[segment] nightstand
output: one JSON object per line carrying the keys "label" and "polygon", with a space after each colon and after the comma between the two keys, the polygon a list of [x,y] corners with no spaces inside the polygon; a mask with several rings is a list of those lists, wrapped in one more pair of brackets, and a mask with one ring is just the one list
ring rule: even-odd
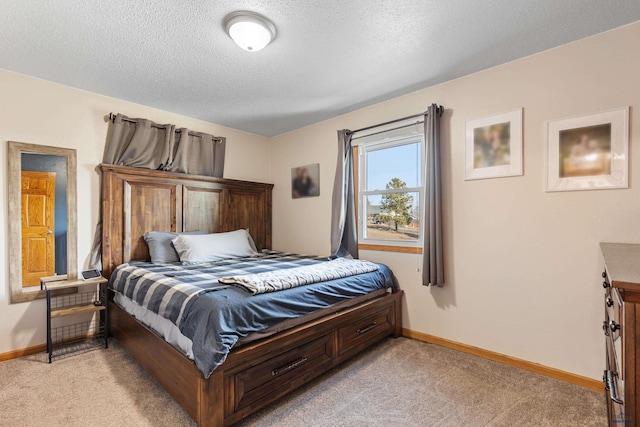
{"label": "nightstand", "polygon": [[[103,345],[108,349],[108,313],[107,280],[104,276],[95,279],[85,280],[67,280],[53,281],[49,278],[43,279],[41,284],[46,292],[47,310],[47,350],[49,364],[55,358],[78,352],[83,352]],[[57,291],[72,288],[78,288],[76,293],[60,295]],[[73,316],[78,316],[85,313],[85,319],[75,322],[68,320]],[[89,313],[93,313],[91,320],[86,320]]]}

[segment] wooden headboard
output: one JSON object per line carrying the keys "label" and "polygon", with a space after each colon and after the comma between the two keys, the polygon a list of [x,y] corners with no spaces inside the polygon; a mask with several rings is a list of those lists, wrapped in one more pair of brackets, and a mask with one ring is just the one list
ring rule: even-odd
{"label": "wooden headboard", "polygon": [[271,230],[272,218],[272,184],[250,182],[110,165],[99,165],[102,172],[102,253],[103,275],[108,278],[117,265],[128,262],[149,260],[148,248],[142,236],[149,231],[172,231],[176,232],[202,230],[221,232],[244,228],[248,229],[258,249],[270,249],[272,242]]}

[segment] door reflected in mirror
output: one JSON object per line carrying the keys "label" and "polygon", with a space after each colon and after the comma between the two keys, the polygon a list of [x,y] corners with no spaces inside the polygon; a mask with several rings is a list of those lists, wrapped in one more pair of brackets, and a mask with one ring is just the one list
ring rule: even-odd
{"label": "door reflected in mirror", "polygon": [[59,278],[73,280],[77,279],[77,212],[76,177],[77,169],[76,150],[56,147],[8,141],[8,165],[9,278],[12,303],[26,302],[45,297],[46,292],[40,288],[41,279]]}
{"label": "door reflected in mirror", "polygon": [[67,201],[66,191],[67,177],[67,166],[66,157],[55,155],[28,153],[22,153],[21,164],[21,230],[22,252],[22,287],[40,286],[40,278],[58,275],[67,274]]}

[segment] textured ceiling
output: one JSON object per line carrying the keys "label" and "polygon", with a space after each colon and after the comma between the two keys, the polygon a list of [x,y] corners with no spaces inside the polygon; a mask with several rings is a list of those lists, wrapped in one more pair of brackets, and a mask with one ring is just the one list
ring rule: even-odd
{"label": "textured ceiling", "polygon": [[[271,137],[391,98],[614,28],[640,19],[640,0],[623,0],[305,0],[221,1],[209,0],[61,0],[0,0],[0,67],[9,70]],[[222,21],[229,12],[245,9],[270,17],[279,32],[273,43],[260,52],[248,53],[236,46],[223,30]]]}

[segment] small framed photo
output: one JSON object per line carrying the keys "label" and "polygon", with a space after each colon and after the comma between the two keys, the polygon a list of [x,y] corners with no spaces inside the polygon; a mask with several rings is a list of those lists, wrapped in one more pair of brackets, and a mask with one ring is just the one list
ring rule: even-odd
{"label": "small framed photo", "polygon": [[319,181],[319,163],[296,167],[291,169],[292,195],[293,199],[308,197],[315,197],[320,195]]}
{"label": "small framed photo", "polygon": [[470,180],[516,176],[523,175],[523,167],[522,108],[511,111],[467,121],[465,139],[465,180]]}
{"label": "small framed photo", "polygon": [[582,116],[549,121],[547,124],[546,191],[567,191],[601,189],[628,188],[628,162],[629,108],[623,108],[600,112]]}

